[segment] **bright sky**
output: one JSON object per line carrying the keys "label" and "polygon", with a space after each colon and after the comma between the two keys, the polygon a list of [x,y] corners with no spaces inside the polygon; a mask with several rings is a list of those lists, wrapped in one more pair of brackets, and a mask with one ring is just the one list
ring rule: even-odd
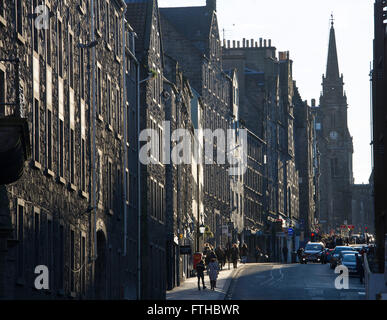
{"label": "bright sky", "polygon": [[[354,141],[354,148],[353,167],[355,183],[367,183],[371,172],[371,159],[370,92],[369,70],[372,59],[373,27],[373,0],[232,0],[217,0],[217,10],[220,30],[225,30],[225,36],[226,40],[259,39],[272,39],[272,45],[276,47],[278,51],[290,51],[290,58],[294,61],[293,74],[301,93],[302,98],[309,101],[313,98],[319,101],[321,89],[322,75],[326,69],[330,23],[330,16],[333,11],[335,22],[335,27],[340,73],[343,73],[349,107],[348,112],[349,129]],[[159,0],[159,7],[178,6],[205,6],[206,0]]]}

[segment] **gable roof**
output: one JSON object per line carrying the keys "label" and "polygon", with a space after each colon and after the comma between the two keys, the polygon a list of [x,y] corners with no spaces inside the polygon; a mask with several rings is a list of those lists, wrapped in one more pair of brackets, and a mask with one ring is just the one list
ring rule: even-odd
{"label": "gable roof", "polygon": [[208,41],[211,29],[213,15],[205,5],[201,7],[187,7],[165,8],[160,8],[160,12],[176,29],[180,33],[190,40],[203,52],[206,46],[199,43]]}
{"label": "gable roof", "polygon": [[158,25],[160,37],[160,47],[162,64],[164,64],[163,47],[162,35],[160,23],[160,16],[158,8],[158,0],[126,0],[127,10],[126,14],[126,18],[129,23],[133,28],[137,34],[136,43],[136,52],[138,56],[139,60],[141,60],[146,51],[150,48],[151,39],[150,39],[152,28],[152,23],[154,10],[156,10],[156,13],[158,21]]}
{"label": "gable roof", "polygon": [[126,0],[127,7],[126,18],[135,31],[137,35],[136,44],[136,51],[142,53],[145,49],[146,26],[149,21],[148,15],[150,4],[149,6],[150,0]]}

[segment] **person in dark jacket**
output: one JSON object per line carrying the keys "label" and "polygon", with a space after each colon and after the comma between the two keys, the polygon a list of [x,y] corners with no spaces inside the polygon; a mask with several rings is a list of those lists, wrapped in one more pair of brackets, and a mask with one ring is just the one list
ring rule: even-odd
{"label": "person in dark jacket", "polygon": [[239,257],[239,250],[237,246],[237,244],[233,244],[233,246],[231,250],[231,260],[233,264],[233,267],[236,268],[237,268],[237,264]]}
{"label": "person in dark jacket", "polygon": [[220,246],[215,249],[215,253],[217,257],[220,269],[222,270],[225,263],[225,254],[221,246]]}
{"label": "person in dark jacket", "polygon": [[260,262],[260,260],[262,252],[258,245],[256,247],[255,253],[255,257],[256,263]]}
{"label": "person in dark jacket", "polygon": [[206,288],[204,281],[204,276],[205,266],[203,260],[200,261],[200,262],[196,264],[196,269],[198,281],[198,288],[199,292],[201,290],[200,285],[200,280],[201,278],[202,282],[203,289],[207,289]]}
{"label": "person in dark jacket", "polygon": [[359,256],[359,254],[355,254],[356,258],[356,268],[360,278],[360,283],[363,283],[364,277],[364,272],[363,261],[362,256]]}
{"label": "person in dark jacket", "polygon": [[243,264],[244,262],[244,265],[247,261],[248,252],[248,248],[246,243],[243,243],[242,247],[241,248],[240,253],[242,261]]}
{"label": "person in dark jacket", "polygon": [[304,252],[304,250],[301,246],[297,251],[297,255],[300,263],[302,261],[302,257]]}

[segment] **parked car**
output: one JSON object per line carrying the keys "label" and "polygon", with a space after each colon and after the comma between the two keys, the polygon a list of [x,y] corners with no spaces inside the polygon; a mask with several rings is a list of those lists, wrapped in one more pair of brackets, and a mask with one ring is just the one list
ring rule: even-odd
{"label": "parked car", "polygon": [[305,263],[310,262],[320,262],[321,260],[321,256],[325,248],[324,244],[320,242],[308,242],[304,250],[303,256],[305,259]]}
{"label": "parked car", "polygon": [[353,247],[347,246],[336,246],[334,250],[332,251],[331,255],[330,264],[330,268],[333,269],[337,266],[337,262],[339,258],[339,255],[341,251],[352,251],[353,253],[357,252]]}
{"label": "parked car", "polygon": [[[348,253],[350,254],[345,254],[340,258],[339,259],[338,263],[339,265],[343,265],[348,268],[349,273],[352,274],[356,274],[358,273],[356,263],[356,255],[352,253]],[[343,250],[342,253],[344,252]]]}

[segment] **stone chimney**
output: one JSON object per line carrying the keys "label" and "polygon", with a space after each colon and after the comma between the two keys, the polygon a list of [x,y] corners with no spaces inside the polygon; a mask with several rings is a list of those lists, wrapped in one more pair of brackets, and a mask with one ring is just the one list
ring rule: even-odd
{"label": "stone chimney", "polygon": [[206,7],[207,7],[209,11],[216,11],[216,9],[217,5],[216,0],[206,0]]}

